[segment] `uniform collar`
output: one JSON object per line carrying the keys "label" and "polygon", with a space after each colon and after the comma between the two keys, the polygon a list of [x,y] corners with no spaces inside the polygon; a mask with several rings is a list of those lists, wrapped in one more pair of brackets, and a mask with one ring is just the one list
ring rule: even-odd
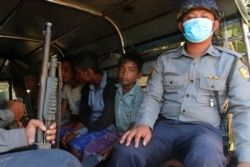
{"label": "uniform collar", "polygon": [[[206,55],[210,55],[216,57],[217,57],[221,56],[220,52],[211,44],[208,48],[203,55],[203,56]],[[180,47],[177,51],[177,55],[176,53],[175,58],[179,58],[183,56],[191,57],[186,51],[183,45],[182,47]]]}
{"label": "uniform collar", "polygon": [[[100,88],[104,89],[106,85],[107,81],[106,82],[107,78],[107,74],[104,70],[102,78],[100,85]],[[95,90],[94,84],[90,84],[89,87],[91,90]]]}
{"label": "uniform collar", "polygon": [[[131,95],[132,97],[134,94],[137,86],[139,86],[139,84],[137,80],[133,87],[127,94]],[[119,92],[122,94],[122,86],[119,82],[119,84],[116,84],[116,88],[117,87]]]}

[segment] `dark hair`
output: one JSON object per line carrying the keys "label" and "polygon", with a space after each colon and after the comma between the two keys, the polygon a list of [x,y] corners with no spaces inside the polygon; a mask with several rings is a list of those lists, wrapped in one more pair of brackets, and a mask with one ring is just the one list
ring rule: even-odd
{"label": "dark hair", "polygon": [[19,79],[19,77],[15,77],[12,82],[13,86],[15,87],[19,87],[25,90],[26,90],[26,85],[25,87],[24,79],[20,77]]}
{"label": "dark hair", "polygon": [[132,61],[133,62],[137,65],[138,71],[139,72],[141,72],[143,64],[143,60],[140,54],[139,54],[135,51],[133,50],[131,50],[127,52],[120,57],[118,63],[118,67],[119,67],[124,63],[128,61]]}
{"label": "dark hair", "polygon": [[32,76],[38,79],[39,77],[39,73],[33,69],[27,69],[24,73],[24,77],[27,76]]}
{"label": "dark hair", "polygon": [[62,62],[69,62],[73,67],[74,63],[74,59],[73,61],[74,57],[74,55],[68,55],[64,57],[61,58],[63,59],[60,59],[60,62],[64,63]]}
{"label": "dark hair", "polygon": [[95,53],[91,51],[85,51],[81,53],[76,56],[74,61],[75,67],[78,67],[82,69],[83,70],[91,69],[95,72],[98,73],[102,72],[101,71],[99,67],[99,63],[98,62],[96,53]]}

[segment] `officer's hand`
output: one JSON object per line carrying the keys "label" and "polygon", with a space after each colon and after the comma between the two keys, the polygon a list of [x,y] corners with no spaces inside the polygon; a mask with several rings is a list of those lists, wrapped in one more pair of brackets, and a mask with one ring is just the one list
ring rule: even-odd
{"label": "officer's hand", "polygon": [[38,128],[42,130],[42,131],[46,131],[46,140],[51,142],[53,144],[55,143],[56,133],[56,124],[55,122],[53,123],[52,124],[48,130],[46,130],[46,128],[42,121],[33,119],[32,120],[31,119],[25,129],[26,137],[28,145],[32,145],[35,141],[35,136],[37,127]]}
{"label": "officer's hand", "polygon": [[237,167],[250,167],[250,162],[240,162]]}
{"label": "officer's hand", "polygon": [[11,110],[14,114],[14,121],[18,121],[21,120],[24,115],[25,107],[24,109],[24,104],[18,101],[9,101],[7,104],[6,108]]}
{"label": "officer's hand", "polygon": [[129,146],[133,138],[135,143],[135,148],[137,148],[139,144],[140,139],[143,138],[143,145],[146,146],[149,142],[152,136],[151,130],[149,126],[147,125],[138,125],[124,133],[120,140],[121,145],[122,144],[125,143],[126,146]]}

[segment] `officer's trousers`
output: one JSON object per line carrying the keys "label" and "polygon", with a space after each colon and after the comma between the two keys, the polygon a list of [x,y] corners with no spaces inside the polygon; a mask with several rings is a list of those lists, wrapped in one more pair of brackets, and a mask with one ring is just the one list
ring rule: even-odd
{"label": "officer's trousers", "polygon": [[167,160],[172,158],[173,155],[178,155],[178,158],[183,162],[185,167],[226,167],[226,159],[223,153],[223,142],[221,132],[219,129],[213,127],[212,125],[195,123],[186,123],[179,121],[171,120],[162,118],[156,122],[155,126],[152,132],[152,138],[147,146],[142,146],[142,139],[138,148],[134,147],[133,142],[128,146],[123,145],[119,145],[115,148],[111,158],[108,165],[110,167],[156,167],[158,166]]}

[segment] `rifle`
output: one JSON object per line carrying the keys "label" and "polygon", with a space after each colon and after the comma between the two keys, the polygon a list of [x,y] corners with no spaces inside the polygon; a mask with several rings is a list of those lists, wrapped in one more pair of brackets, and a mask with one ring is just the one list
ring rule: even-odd
{"label": "rifle", "polygon": [[[57,63],[57,59],[55,55],[50,58],[50,63],[48,63],[49,55],[50,44],[51,32],[51,28],[52,24],[50,23],[46,23],[45,30],[45,37],[44,48],[43,59],[41,69],[41,77],[39,90],[38,105],[38,119],[44,122],[46,128],[49,128],[53,121],[56,121],[56,117],[58,117],[58,106],[60,106],[58,100],[59,88],[58,83],[58,79],[56,76]],[[38,129],[37,134],[36,141],[36,145],[38,149],[50,149],[51,147],[50,143],[46,141],[46,136],[42,131]],[[49,68],[49,73],[48,70],[48,66]]]}

